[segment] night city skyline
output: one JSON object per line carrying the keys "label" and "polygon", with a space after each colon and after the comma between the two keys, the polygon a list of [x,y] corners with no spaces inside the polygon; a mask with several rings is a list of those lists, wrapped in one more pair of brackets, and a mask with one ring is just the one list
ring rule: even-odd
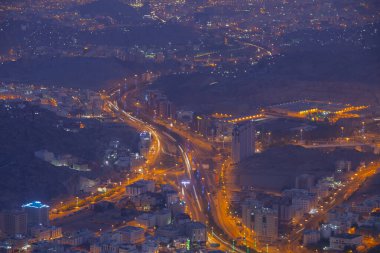
{"label": "night city skyline", "polygon": [[46,253],[170,253],[174,252],[299,253],[380,253],[380,2],[375,0],[23,0],[1,0],[0,5],[0,253]]}

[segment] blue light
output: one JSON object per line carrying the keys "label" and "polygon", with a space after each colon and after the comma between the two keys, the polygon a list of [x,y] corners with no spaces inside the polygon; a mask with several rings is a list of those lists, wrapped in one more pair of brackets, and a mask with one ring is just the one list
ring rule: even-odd
{"label": "blue light", "polygon": [[40,201],[36,201],[26,204],[22,205],[23,208],[49,208],[49,206],[41,203]]}

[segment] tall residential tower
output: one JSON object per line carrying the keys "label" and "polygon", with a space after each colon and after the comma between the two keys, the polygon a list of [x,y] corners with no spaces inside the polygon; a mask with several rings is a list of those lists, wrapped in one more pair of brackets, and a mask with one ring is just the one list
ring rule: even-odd
{"label": "tall residential tower", "polygon": [[28,224],[30,227],[34,226],[43,225],[45,226],[49,224],[49,206],[44,204],[39,201],[35,201],[30,203],[29,203],[22,206],[23,210],[27,213],[28,220]]}
{"label": "tall residential tower", "polygon": [[238,163],[246,158],[250,157],[254,153],[255,139],[253,123],[250,121],[248,122],[243,124],[235,125],[233,130],[232,133],[232,157],[233,163]]}

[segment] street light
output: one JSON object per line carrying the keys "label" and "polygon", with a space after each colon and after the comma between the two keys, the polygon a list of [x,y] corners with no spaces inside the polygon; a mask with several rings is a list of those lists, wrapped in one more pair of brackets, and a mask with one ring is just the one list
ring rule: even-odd
{"label": "street light", "polygon": [[362,125],[362,133],[364,137],[365,134],[365,123],[363,120]]}

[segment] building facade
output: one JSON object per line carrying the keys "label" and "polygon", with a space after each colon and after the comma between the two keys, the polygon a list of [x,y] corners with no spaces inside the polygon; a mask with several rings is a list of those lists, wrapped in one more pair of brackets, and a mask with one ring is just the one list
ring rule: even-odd
{"label": "building facade", "polygon": [[49,225],[49,206],[44,204],[39,201],[36,201],[29,203],[22,206],[23,210],[27,213],[28,221],[28,226],[33,227],[31,226],[36,226],[41,225],[45,226]]}
{"label": "building facade", "polygon": [[250,120],[249,122],[239,125],[235,125],[232,132],[232,157],[233,163],[238,163],[246,158],[251,157],[254,153],[254,141],[255,143],[254,130],[253,124]]}

